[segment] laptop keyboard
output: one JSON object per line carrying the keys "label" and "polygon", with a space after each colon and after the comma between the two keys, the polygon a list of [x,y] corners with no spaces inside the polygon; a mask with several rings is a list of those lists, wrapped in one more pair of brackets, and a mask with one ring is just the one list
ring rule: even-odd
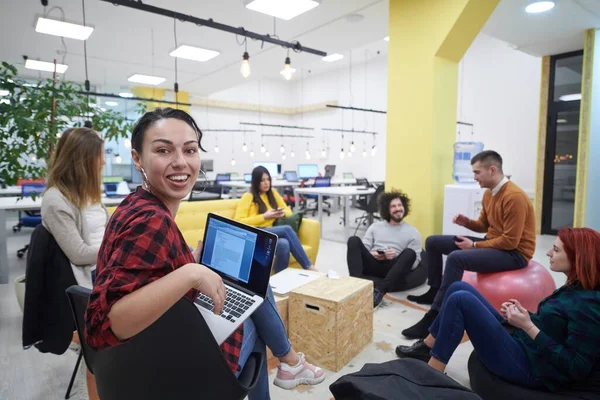
{"label": "laptop keyboard", "polygon": [[[243,293],[233,290],[226,286],[226,297],[223,311],[218,315],[233,323],[253,305],[256,301],[251,297]],[[212,312],[214,305],[212,299],[201,292],[195,302],[196,304]]]}

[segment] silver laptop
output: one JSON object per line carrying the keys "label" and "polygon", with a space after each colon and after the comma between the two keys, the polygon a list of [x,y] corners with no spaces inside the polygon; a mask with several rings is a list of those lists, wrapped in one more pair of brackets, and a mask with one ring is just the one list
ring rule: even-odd
{"label": "silver laptop", "polygon": [[266,293],[277,245],[277,235],[252,227],[215,214],[209,213],[207,219],[200,262],[220,275],[226,287],[226,298],[223,310],[218,316],[213,313],[213,300],[201,293],[195,301],[196,305],[205,319],[217,342],[221,344],[263,303]]}

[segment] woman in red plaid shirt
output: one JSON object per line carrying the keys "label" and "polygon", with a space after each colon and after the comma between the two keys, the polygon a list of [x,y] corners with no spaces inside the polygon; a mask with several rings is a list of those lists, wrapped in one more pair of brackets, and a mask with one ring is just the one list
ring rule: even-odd
{"label": "woman in red plaid shirt", "polygon": [[[215,314],[221,313],[225,298],[225,288],[220,276],[202,265],[198,264],[201,244],[192,254],[174,220],[181,200],[188,195],[197,179],[200,168],[201,132],[193,118],[184,111],[166,108],[146,113],[138,122],[132,133],[132,155],[135,166],[143,175],[143,185],[125,199],[110,219],[99,253],[96,279],[86,314],[86,339],[90,346],[98,350],[117,345],[134,336],[152,324],[184,295],[193,300],[201,291],[213,300]],[[304,361],[304,355],[293,350],[289,341],[269,287],[265,302],[221,347],[234,373],[238,374],[252,351],[265,352],[265,343],[280,360],[275,385],[290,390],[300,384],[317,384],[324,380],[324,371]],[[268,370],[264,364],[258,383],[249,395],[250,399],[269,399]]]}

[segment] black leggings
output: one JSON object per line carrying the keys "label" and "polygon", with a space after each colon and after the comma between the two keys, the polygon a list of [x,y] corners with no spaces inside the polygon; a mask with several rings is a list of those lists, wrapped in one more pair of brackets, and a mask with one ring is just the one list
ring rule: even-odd
{"label": "black leggings", "polygon": [[416,259],[416,253],[411,249],[406,249],[399,254],[395,259],[388,260],[377,261],[364,245],[359,237],[353,236],[348,241],[347,259],[350,276],[372,280],[376,289],[385,293],[390,292],[408,290],[423,284],[427,276],[427,272],[421,264],[414,270],[411,269]]}

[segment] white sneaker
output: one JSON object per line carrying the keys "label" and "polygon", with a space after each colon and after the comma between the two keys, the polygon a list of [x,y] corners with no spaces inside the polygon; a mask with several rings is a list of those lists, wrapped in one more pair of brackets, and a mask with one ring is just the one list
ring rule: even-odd
{"label": "white sneaker", "polygon": [[281,362],[278,366],[277,376],[274,381],[275,385],[284,389],[290,390],[301,384],[314,385],[321,383],[325,379],[325,375],[322,369],[307,362],[303,353],[297,353],[301,361],[295,366],[290,366],[289,364]]}

